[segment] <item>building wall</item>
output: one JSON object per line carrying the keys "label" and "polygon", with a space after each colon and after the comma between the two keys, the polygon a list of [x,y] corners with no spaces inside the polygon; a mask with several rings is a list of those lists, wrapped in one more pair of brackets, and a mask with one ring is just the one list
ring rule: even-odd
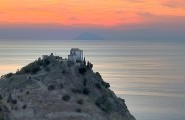
{"label": "building wall", "polygon": [[75,54],[77,58],[77,60],[82,60],[82,51],[75,51]]}
{"label": "building wall", "polygon": [[74,55],[68,55],[68,59],[71,61],[76,61],[77,57]]}
{"label": "building wall", "polygon": [[72,61],[81,60],[83,60],[83,51],[79,49],[71,49],[70,54],[69,56],[68,54],[68,59]]}

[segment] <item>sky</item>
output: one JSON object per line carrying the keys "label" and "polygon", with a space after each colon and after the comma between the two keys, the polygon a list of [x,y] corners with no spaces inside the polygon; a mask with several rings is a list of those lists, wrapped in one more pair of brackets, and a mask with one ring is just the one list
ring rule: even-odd
{"label": "sky", "polygon": [[[106,39],[172,39],[176,39],[185,40],[185,0],[118,0],[0,0],[0,38],[3,39],[23,39],[27,38],[34,39],[50,39],[54,37],[56,39],[73,39],[82,33],[87,31],[101,36]],[[45,37],[44,38],[44,34],[51,34]],[[20,36],[24,34],[26,36]]]}

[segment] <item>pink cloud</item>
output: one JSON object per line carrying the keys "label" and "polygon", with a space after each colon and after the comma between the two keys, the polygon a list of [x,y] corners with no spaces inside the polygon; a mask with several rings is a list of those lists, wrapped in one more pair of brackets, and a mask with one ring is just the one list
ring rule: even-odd
{"label": "pink cloud", "polygon": [[185,1],[183,0],[164,0],[162,3],[162,5],[172,8],[185,8]]}

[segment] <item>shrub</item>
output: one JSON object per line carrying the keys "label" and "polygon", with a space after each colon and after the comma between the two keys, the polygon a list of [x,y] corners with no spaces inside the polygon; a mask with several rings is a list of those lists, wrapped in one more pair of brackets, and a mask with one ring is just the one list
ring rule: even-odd
{"label": "shrub", "polygon": [[82,61],[80,60],[76,60],[76,63],[82,63]]}
{"label": "shrub", "polygon": [[16,99],[12,99],[11,102],[13,104],[17,104],[17,100]]}
{"label": "shrub", "polygon": [[60,89],[63,89],[64,85],[63,87],[63,83],[60,84]]}
{"label": "shrub", "polygon": [[13,106],[12,105],[11,110],[18,110],[18,107],[17,106]]}
{"label": "shrub", "polygon": [[[0,113],[2,110],[1,105],[0,107]],[[0,120],[1,120],[1,119],[0,118]]]}
{"label": "shrub", "polygon": [[105,85],[105,88],[109,88],[110,86],[110,84],[104,81],[101,82],[104,87]]}
{"label": "shrub", "polygon": [[112,105],[108,99],[107,96],[101,96],[103,97],[99,97],[95,102],[96,105],[102,110],[108,113],[112,111]]}
{"label": "shrub", "polygon": [[27,95],[31,92],[27,91],[26,94]]}
{"label": "shrub", "polygon": [[65,95],[62,97],[64,101],[69,101],[71,97],[70,96],[66,94],[67,95]]}
{"label": "shrub", "polygon": [[101,89],[101,84],[99,83],[95,83],[95,86],[99,89]]}
{"label": "shrub", "polygon": [[27,105],[23,105],[22,108],[25,109],[27,108]]}
{"label": "shrub", "polygon": [[39,66],[42,66],[43,64],[43,62],[40,57],[36,62]]}
{"label": "shrub", "polygon": [[21,70],[16,72],[16,74],[21,74],[28,73],[35,74],[41,70],[40,67],[40,66],[36,60],[35,62],[31,63],[26,66],[22,68],[21,69]]}
{"label": "shrub", "polygon": [[47,67],[45,67],[45,71],[48,72],[50,71],[50,69],[47,65]]}
{"label": "shrub", "polygon": [[11,73],[6,74],[4,77],[9,78],[13,76],[15,74]]}
{"label": "shrub", "polygon": [[43,101],[41,100],[38,102],[43,103]]}
{"label": "shrub", "polygon": [[50,64],[50,60],[48,59],[44,59],[43,62],[43,67],[45,67],[49,65]]}
{"label": "shrub", "polygon": [[81,105],[82,104],[84,103],[83,99],[79,99],[78,101],[77,99],[77,103]]}
{"label": "shrub", "polygon": [[14,110],[18,110],[18,107],[16,106],[15,105]]}
{"label": "shrub", "polygon": [[48,88],[48,90],[54,90],[55,88],[55,86],[53,85],[49,85]]}
{"label": "shrub", "polygon": [[80,66],[79,69],[78,69],[80,74],[84,75],[85,74],[87,70],[86,66]]}
{"label": "shrub", "polygon": [[71,61],[66,62],[68,63],[68,67],[71,67],[75,64],[73,63],[75,62]]}
{"label": "shrub", "polygon": [[83,94],[86,95],[88,95],[90,93],[88,88],[86,86],[83,90]]}
{"label": "shrub", "polygon": [[30,76],[27,78],[30,80],[33,78]]}
{"label": "shrub", "polygon": [[3,98],[0,94],[0,100],[4,99]]}
{"label": "shrub", "polygon": [[83,86],[86,86],[87,84],[87,79],[84,79],[83,84]]}
{"label": "shrub", "polygon": [[4,76],[3,74],[0,78],[3,78]]}
{"label": "shrub", "polygon": [[7,103],[11,102],[12,98],[11,94],[10,93],[7,99]]}
{"label": "shrub", "polygon": [[0,116],[0,120],[6,120],[4,118]]}
{"label": "shrub", "polygon": [[70,90],[74,93],[79,93],[80,94],[84,92],[80,89],[74,88],[73,88]]}
{"label": "shrub", "polygon": [[76,111],[77,112],[79,113],[83,111],[79,108],[77,108]]}
{"label": "shrub", "polygon": [[94,73],[100,78],[102,78],[102,77],[99,72]]}

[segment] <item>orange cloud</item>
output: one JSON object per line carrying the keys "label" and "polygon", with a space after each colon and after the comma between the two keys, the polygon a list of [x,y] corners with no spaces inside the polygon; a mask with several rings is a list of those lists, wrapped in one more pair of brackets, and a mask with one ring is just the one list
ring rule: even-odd
{"label": "orange cloud", "polygon": [[[159,0],[155,1],[149,0],[64,0],[66,1],[58,0],[4,0],[0,0],[0,24],[50,24],[73,25],[90,25],[111,26],[122,25],[135,24],[142,23],[146,21],[146,17],[143,17],[140,13],[149,13],[158,16],[185,16],[185,8],[180,5],[184,5],[184,0],[177,0],[175,3],[171,0]],[[168,7],[170,6],[178,6],[176,7]]]}
{"label": "orange cloud", "polygon": [[172,8],[185,8],[185,1],[183,0],[174,0],[176,1],[172,0],[164,0],[162,4],[165,6]]}

